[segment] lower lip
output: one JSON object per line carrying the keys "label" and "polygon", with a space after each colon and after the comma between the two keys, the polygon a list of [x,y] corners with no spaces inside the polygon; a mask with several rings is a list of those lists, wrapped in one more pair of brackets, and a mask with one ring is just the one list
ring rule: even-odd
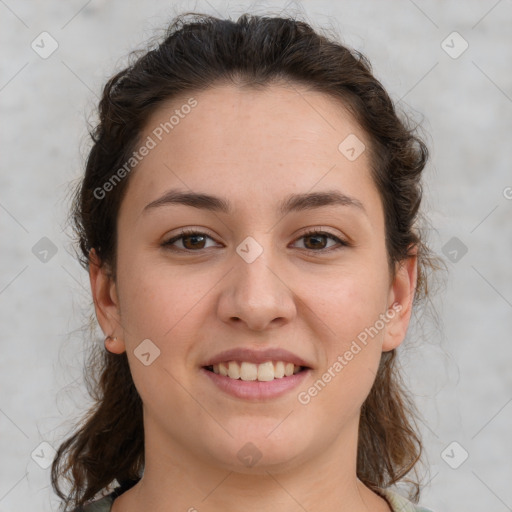
{"label": "lower lip", "polygon": [[244,381],[240,379],[233,379],[210,371],[205,368],[201,368],[201,372],[207,376],[217,386],[226,393],[237,398],[249,400],[265,400],[279,397],[299,386],[310,373],[310,369],[306,369],[298,373],[288,377],[278,378],[271,381],[259,382],[261,381]]}

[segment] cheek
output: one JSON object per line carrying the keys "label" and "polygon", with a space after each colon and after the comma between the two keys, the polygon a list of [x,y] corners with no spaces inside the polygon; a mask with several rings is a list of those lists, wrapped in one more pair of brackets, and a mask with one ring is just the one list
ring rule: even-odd
{"label": "cheek", "polygon": [[196,274],[194,278],[186,277],[189,273],[182,267],[173,267],[148,256],[131,255],[120,258],[118,276],[122,284],[120,301],[122,306],[123,327],[128,331],[128,335],[134,343],[138,339],[148,338],[163,341],[174,333],[181,323],[186,323],[189,318],[194,316],[194,309],[204,292],[206,285],[203,279]]}
{"label": "cheek", "polygon": [[368,265],[368,266],[353,267],[330,277],[322,280],[322,286],[318,286],[316,294],[308,299],[310,306],[314,312],[321,313],[322,318],[342,348],[347,341],[356,338],[361,332],[370,327],[378,320],[380,314],[385,313],[386,303],[389,291],[386,273],[381,267]]}
{"label": "cheek", "polygon": [[357,410],[363,402],[370,390],[376,375],[382,351],[382,342],[386,327],[386,303],[388,291],[387,282],[385,273],[374,271],[369,267],[360,271],[354,270],[350,273],[339,276],[335,283],[331,281],[325,284],[323,293],[310,298],[310,306],[327,327],[325,331],[328,335],[322,340],[326,358],[319,373],[316,388],[310,392],[322,396],[319,401],[324,403],[318,414],[324,411],[332,411],[339,407],[348,408],[345,412],[349,414]]}
{"label": "cheek", "polygon": [[[200,300],[204,295],[208,286],[204,279],[190,279],[183,270],[178,268],[172,269],[156,262],[134,256],[121,258],[118,267],[118,280],[122,283],[120,300],[122,307],[122,321],[127,354],[134,383],[144,403],[149,404],[166,403],[170,395],[177,407],[185,407],[190,397],[183,392],[179,382],[185,382],[191,369],[187,365],[191,361],[190,352],[201,335],[202,318],[206,315],[204,304]],[[168,390],[169,395],[156,393],[163,386]]]}

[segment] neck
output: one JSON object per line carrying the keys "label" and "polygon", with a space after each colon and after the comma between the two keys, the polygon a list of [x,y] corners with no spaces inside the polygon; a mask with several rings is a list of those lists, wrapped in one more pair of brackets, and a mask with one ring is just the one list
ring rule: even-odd
{"label": "neck", "polygon": [[151,510],[155,512],[173,512],[177,511],[198,512],[222,512],[239,510],[243,504],[243,512],[296,512],[301,509],[310,512],[389,512],[390,508],[385,500],[363,485],[356,475],[357,443],[357,423],[346,428],[340,435],[334,446],[330,444],[321,453],[305,454],[285,462],[271,465],[257,464],[250,468],[222,467],[201,454],[192,453],[184,448],[183,443],[173,442],[154,426],[145,429],[146,441],[145,465],[144,474],[139,483],[116,499],[111,512],[135,512],[141,510]]}

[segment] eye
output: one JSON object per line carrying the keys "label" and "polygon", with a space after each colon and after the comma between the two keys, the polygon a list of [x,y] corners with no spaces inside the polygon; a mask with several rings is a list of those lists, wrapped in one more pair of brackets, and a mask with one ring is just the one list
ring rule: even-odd
{"label": "eye", "polygon": [[[326,252],[344,247],[350,246],[349,243],[330,233],[324,231],[312,230],[303,234],[298,240],[305,239],[306,243],[302,242],[304,246],[299,248],[313,251],[314,252]],[[191,252],[209,248],[205,246],[207,239],[213,240],[213,238],[202,232],[191,230],[184,230],[178,235],[161,244],[162,246],[171,250]],[[329,239],[339,245],[338,247],[325,247]],[[174,245],[178,242],[181,242],[181,247]]]}
{"label": "eye", "polygon": [[[201,250],[208,247],[205,247],[206,239],[214,240],[212,238],[204,233],[192,230],[183,230],[180,234],[170,239],[162,244],[163,247],[168,248],[172,250],[184,250],[190,252],[194,250]],[[173,244],[180,241],[182,245],[181,247],[178,247]]]}
{"label": "eye", "polygon": [[[349,243],[341,239],[330,233],[316,230],[305,232],[298,240],[304,239],[307,242],[303,242],[304,247],[298,247],[300,248],[309,249],[315,252],[325,252],[333,250],[337,250],[350,245]],[[326,244],[328,240],[329,239],[339,244],[339,247],[335,247],[331,246],[326,249]]]}

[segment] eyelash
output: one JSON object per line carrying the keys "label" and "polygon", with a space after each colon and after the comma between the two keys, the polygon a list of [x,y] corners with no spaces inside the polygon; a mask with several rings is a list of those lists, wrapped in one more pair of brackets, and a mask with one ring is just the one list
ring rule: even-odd
{"label": "eyelash", "polygon": [[[306,248],[301,250],[307,250],[314,253],[325,253],[338,250],[345,247],[349,247],[352,245],[346,241],[339,238],[328,232],[317,230],[311,230],[301,235],[297,240],[315,235],[325,236],[337,242],[340,245],[337,247],[333,247],[316,250]],[[172,247],[172,244],[177,241],[188,236],[202,235],[213,240],[213,238],[202,232],[189,229],[184,229],[178,235],[173,237],[167,241],[162,243],[161,246],[169,250],[177,252],[199,252],[206,249],[191,250]]]}

